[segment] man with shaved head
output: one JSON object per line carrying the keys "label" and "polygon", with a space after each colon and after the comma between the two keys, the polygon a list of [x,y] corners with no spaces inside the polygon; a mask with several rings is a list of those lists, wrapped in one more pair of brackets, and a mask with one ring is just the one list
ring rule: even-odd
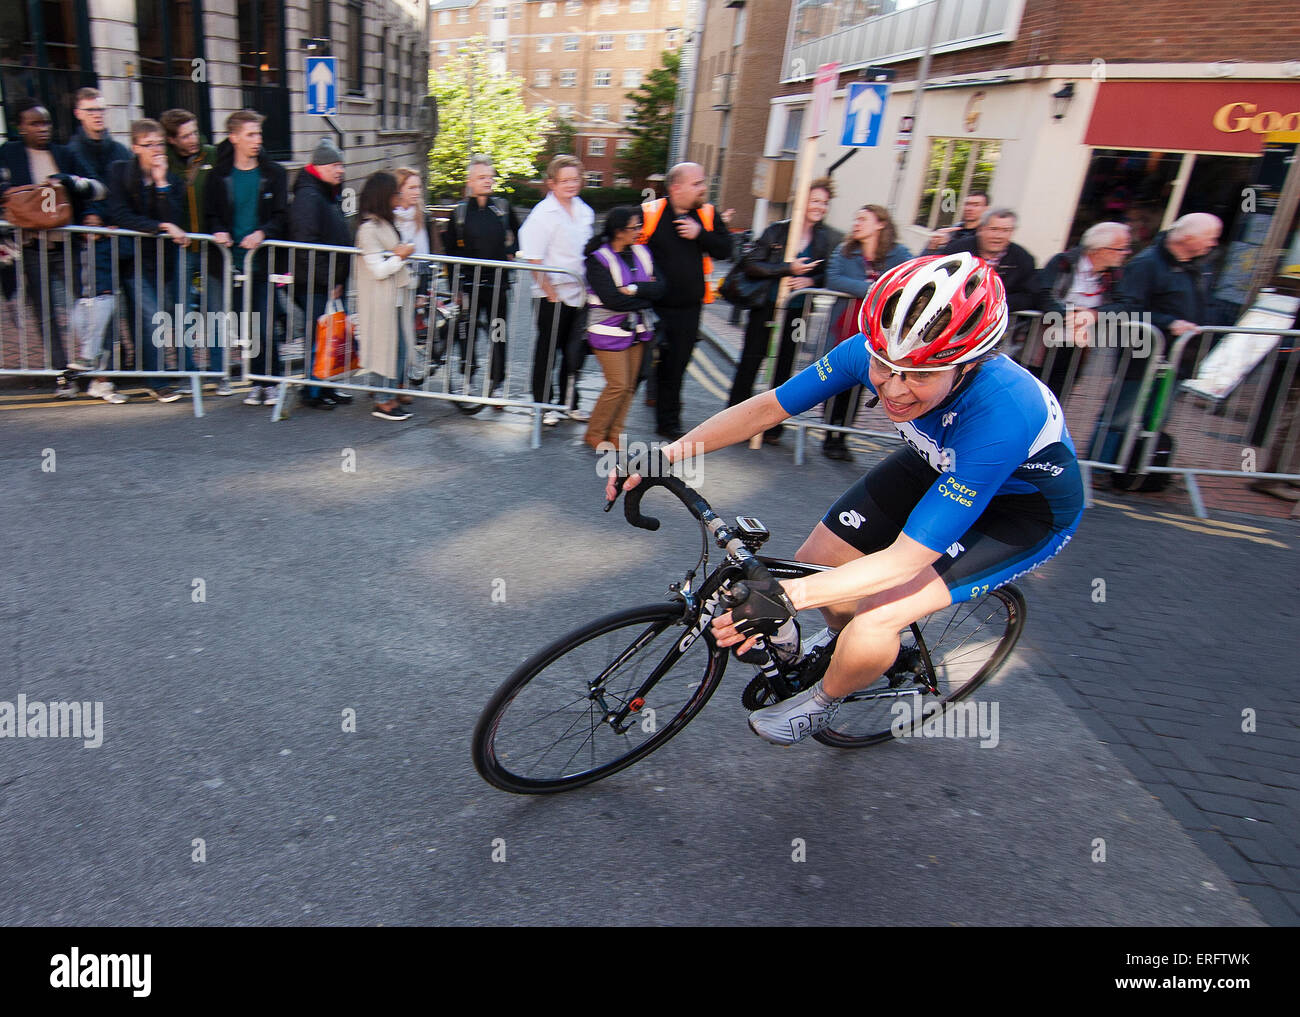
{"label": "man with shaved head", "polygon": [[657,416],[656,433],[673,440],[684,433],[680,415],[680,393],[684,375],[697,339],[702,305],[713,298],[705,283],[714,259],[729,259],[733,248],[728,226],[731,210],[717,216],[712,205],[706,204],[707,178],[701,165],[683,162],[671,168],[665,178],[667,198],[643,204],[644,240],[651,252],[657,273],[667,284],[664,299],[653,307],[659,318],[656,338],[659,354],[657,385],[654,394]]}

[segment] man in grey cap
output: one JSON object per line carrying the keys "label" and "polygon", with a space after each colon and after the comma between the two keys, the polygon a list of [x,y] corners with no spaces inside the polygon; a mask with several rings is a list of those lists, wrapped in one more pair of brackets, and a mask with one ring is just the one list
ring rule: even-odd
{"label": "man in grey cap", "polygon": [[[289,212],[289,239],[294,242],[344,247],[352,247],[352,237],[341,207],[341,187],[345,173],[343,155],[331,140],[322,139],[312,152],[309,163],[299,172],[293,187],[293,200]],[[344,300],[352,257],[338,253],[299,250],[294,253],[294,290],[297,304],[304,317],[306,332],[306,369],[312,378],[317,321],[329,300]],[[304,405],[328,411],[340,403],[352,402],[352,397],[341,392],[318,386],[307,386],[303,394]]]}

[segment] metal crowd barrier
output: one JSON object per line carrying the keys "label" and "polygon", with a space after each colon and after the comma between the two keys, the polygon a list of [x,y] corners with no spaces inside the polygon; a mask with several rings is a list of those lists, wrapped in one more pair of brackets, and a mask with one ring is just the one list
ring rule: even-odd
{"label": "metal crowd barrier", "polygon": [[[1041,312],[1027,311],[1012,315],[1016,322],[1000,349],[1040,378],[1058,397],[1079,456],[1087,500],[1091,505],[1091,470],[1134,475],[1177,474],[1182,477],[1196,517],[1208,516],[1196,478],[1208,476],[1300,484],[1300,330],[1289,327],[1210,326],[1176,340],[1167,354],[1164,332],[1147,322],[1105,317],[1087,347],[1063,343],[1059,330],[1045,335]],[[898,434],[880,409],[860,408],[851,425],[828,424],[822,404],[787,422],[796,429],[794,459],[797,466],[804,463],[809,429],[897,442]],[[806,323],[794,366],[795,373],[821,357],[838,341],[829,333],[838,315],[840,292],[808,289],[802,317]],[[1162,431],[1174,441],[1167,466],[1156,461]],[[1228,352],[1229,342],[1244,348]]]}
{"label": "metal crowd barrier", "polygon": [[[523,409],[532,415],[531,447],[539,447],[544,412],[565,410],[572,395],[572,378],[562,401],[547,401],[542,376],[550,380],[565,344],[585,342],[584,315],[567,337],[559,334],[559,315],[552,315],[549,330],[534,329],[539,301],[529,296],[532,272],[566,277],[586,288],[585,279],[563,269],[521,262],[502,262],[434,255],[413,255],[407,267],[417,278],[411,294],[415,302],[414,333],[399,368],[406,377],[357,379],[352,371],[326,378],[313,376],[318,320],[333,289],[339,259],[349,259],[343,306],[349,325],[344,343],[349,364],[355,351],[363,360],[367,338],[356,330],[358,273],[365,270],[358,249],[275,240],[245,254],[238,282],[244,312],[260,312],[264,337],[274,355],[264,371],[254,369],[255,349],[245,349],[246,377],[254,384],[280,386],[271,419],[280,420],[291,388],[314,387],[368,393],[375,396],[408,396],[456,403],[467,409],[487,407]],[[265,288],[255,284],[261,276],[269,280]],[[540,346],[545,367],[537,358]]]}
{"label": "metal crowd barrier", "polygon": [[[202,380],[229,383],[229,356],[219,356],[220,343],[238,343],[238,323],[229,320],[231,254],[207,234],[190,234],[185,248],[164,236],[106,227],[69,226],[47,231],[22,230],[0,220],[0,230],[13,229],[4,261],[13,274],[0,302],[0,376],[103,379],[134,378],[168,379],[179,385],[188,382],[195,416],[203,416]],[[216,273],[209,271],[213,256],[222,260]]]}

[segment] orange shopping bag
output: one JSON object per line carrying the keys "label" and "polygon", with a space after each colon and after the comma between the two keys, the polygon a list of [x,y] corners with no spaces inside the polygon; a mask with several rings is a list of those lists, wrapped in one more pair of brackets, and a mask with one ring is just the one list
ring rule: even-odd
{"label": "orange shopping bag", "polygon": [[329,300],[317,322],[313,377],[324,380],[332,379],[359,369],[360,361],[353,330],[341,301]]}

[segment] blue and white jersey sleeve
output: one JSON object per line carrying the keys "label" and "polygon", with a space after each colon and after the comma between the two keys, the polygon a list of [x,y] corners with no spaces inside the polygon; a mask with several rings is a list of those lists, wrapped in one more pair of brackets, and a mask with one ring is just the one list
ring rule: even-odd
{"label": "blue and white jersey sleeve", "polygon": [[868,378],[870,355],[866,349],[866,339],[860,334],[838,344],[831,351],[780,386],[775,391],[778,402],[790,416],[794,416],[856,385],[866,385],[874,394],[875,390]]}

